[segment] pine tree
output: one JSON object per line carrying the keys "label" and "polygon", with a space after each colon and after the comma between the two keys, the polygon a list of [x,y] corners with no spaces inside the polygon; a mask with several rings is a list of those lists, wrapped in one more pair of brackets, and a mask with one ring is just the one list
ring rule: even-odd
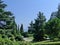
{"label": "pine tree", "polygon": [[34,41],[40,41],[44,40],[43,36],[44,38],[44,26],[46,18],[45,17],[43,14],[44,13],[39,12],[37,19],[35,19],[34,28],[35,29],[34,32],[35,32],[34,35]]}
{"label": "pine tree", "polygon": [[14,17],[12,13],[10,11],[6,11],[5,8],[7,5],[3,3],[4,2],[0,0],[0,28],[7,29],[12,29],[14,27],[12,25],[14,21]]}
{"label": "pine tree", "polygon": [[33,35],[34,32],[33,23],[34,25],[33,21],[31,21],[30,26],[28,28],[28,33],[32,33]]}
{"label": "pine tree", "polygon": [[25,33],[24,32],[23,28],[23,24],[21,24],[20,31],[21,34]]}
{"label": "pine tree", "polygon": [[17,29],[16,25],[15,18],[11,12],[10,11],[6,11],[5,9],[7,5],[2,2],[4,1],[0,0],[0,30],[1,28],[4,32],[5,30],[7,31],[4,33],[8,34],[6,32],[8,32],[12,34],[16,33],[16,29]]}
{"label": "pine tree", "polygon": [[20,34],[20,29],[18,24],[16,32],[18,34]]}
{"label": "pine tree", "polygon": [[[0,33],[4,39],[7,35],[8,39],[15,40],[12,38],[16,38],[14,39],[19,41],[23,39],[22,38],[20,34],[17,34],[17,27],[18,29],[16,22],[15,23],[15,18],[13,14],[9,11],[6,11],[5,9],[7,5],[2,2],[4,1],[0,0]],[[18,30],[18,32],[19,32],[19,31]]]}
{"label": "pine tree", "polygon": [[17,25],[14,19],[12,26],[13,28],[12,27],[13,31],[12,29],[12,34],[16,35],[17,33]]}

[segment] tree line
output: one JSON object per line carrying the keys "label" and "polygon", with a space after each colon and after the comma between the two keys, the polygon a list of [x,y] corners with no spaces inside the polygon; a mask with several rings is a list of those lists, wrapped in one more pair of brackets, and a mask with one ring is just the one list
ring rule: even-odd
{"label": "tree line", "polygon": [[33,24],[33,21],[31,21],[30,26],[28,28],[28,32],[31,34],[33,34],[34,40],[32,41],[40,41],[47,40],[47,38],[50,40],[55,41],[53,40],[58,40],[56,41],[60,40],[60,5],[58,5],[58,10],[54,12],[52,12],[50,19],[47,21],[46,22],[46,18],[42,12],[39,12],[36,19],[34,20],[35,22]]}
{"label": "tree line", "polygon": [[32,37],[34,38],[33,41],[42,41],[47,40],[48,37],[50,41],[51,39],[52,41],[56,40],[60,40],[60,5],[58,5],[58,10],[54,12],[53,11],[50,18],[47,22],[46,19],[46,18],[43,13],[39,11],[39,12],[36,19],[34,19],[34,24],[33,21],[31,21],[30,26],[28,28],[28,32],[24,32],[23,25],[22,23],[20,28],[20,26],[16,24],[15,20],[15,16],[13,15],[14,14],[9,11],[6,11],[5,9],[7,5],[2,2],[4,1],[0,0],[0,34],[2,38],[7,38],[13,41],[22,41],[23,39],[23,37],[21,36],[28,37],[28,34],[33,34]]}

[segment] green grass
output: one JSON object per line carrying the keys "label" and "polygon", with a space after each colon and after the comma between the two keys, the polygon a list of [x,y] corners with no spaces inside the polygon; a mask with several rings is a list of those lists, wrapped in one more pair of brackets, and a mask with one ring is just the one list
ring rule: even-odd
{"label": "green grass", "polygon": [[43,41],[41,42],[35,42],[31,44],[33,45],[60,45],[60,41],[55,42]]}

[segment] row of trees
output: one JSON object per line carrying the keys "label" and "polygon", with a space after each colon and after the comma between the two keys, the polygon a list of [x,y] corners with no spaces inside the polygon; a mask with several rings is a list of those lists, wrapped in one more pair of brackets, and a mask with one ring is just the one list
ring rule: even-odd
{"label": "row of trees", "polygon": [[17,24],[16,24],[14,15],[9,11],[6,11],[5,8],[7,5],[3,3],[4,2],[0,0],[0,34],[2,38],[7,38],[11,40],[14,40],[19,41],[24,40],[22,38],[22,34],[23,36],[27,36],[28,33],[29,33],[32,34],[33,34],[34,40],[32,41],[42,41],[46,39],[47,39],[48,36],[50,40],[54,40],[56,38],[60,39],[60,4],[58,7],[58,11],[52,13],[50,18],[46,23],[46,19],[43,13],[41,12],[39,12],[37,17],[34,21],[34,24],[32,20],[29,27],[28,28],[28,32],[27,34],[26,32],[24,33],[23,29],[23,25],[22,23],[20,28],[18,24],[18,27]]}
{"label": "row of trees", "polygon": [[43,13],[39,12],[38,15],[37,19],[36,17],[34,24],[32,20],[29,27],[28,26],[28,31],[31,35],[32,32],[34,39],[34,41],[41,41],[47,39],[47,36],[50,40],[54,40],[56,38],[60,39],[60,5],[58,5],[58,11],[52,13],[50,18],[46,23],[46,20],[45,15],[44,17]]}

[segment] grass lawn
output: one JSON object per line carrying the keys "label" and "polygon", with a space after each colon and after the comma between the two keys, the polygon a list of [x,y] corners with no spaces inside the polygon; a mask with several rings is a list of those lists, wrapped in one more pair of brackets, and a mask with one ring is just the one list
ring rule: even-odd
{"label": "grass lawn", "polygon": [[60,41],[55,42],[43,41],[41,42],[37,42],[31,44],[33,45],[60,45]]}
{"label": "grass lawn", "polygon": [[[30,45],[60,45],[60,41],[52,42],[48,41],[50,40],[38,42],[31,42],[33,39],[33,37],[29,37],[27,38],[26,39],[27,43]],[[31,44],[28,43],[29,41],[30,43]]]}

